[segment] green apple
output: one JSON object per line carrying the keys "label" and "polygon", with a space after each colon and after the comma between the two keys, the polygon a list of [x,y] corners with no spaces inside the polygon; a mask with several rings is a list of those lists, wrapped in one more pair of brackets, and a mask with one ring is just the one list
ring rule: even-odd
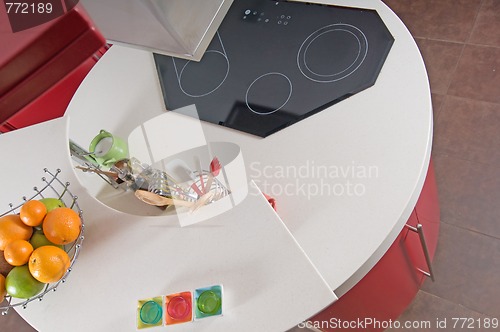
{"label": "green apple", "polygon": [[58,247],[62,249],[63,249],[63,245],[57,245],[49,241],[46,237],[41,230],[36,230],[33,234],[29,242],[30,242],[34,249],[36,249],[42,246],[50,245]]}
{"label": "green apple", "polygon": [[42,291],[45,285],[34,278],[31,274],[29,270],[28,265],[21,265],[13,268],[9,273],[6,278],[5,283],[7,293],[13,297],[18,298],[27,299],[36,295]]}
{"label": "green apple", "polygon": [[38,201],[42,202],[46,207],[47,211],[47,213],[59,207],[65,207],[65,204],[60,199],[54,198],[43,198]]}

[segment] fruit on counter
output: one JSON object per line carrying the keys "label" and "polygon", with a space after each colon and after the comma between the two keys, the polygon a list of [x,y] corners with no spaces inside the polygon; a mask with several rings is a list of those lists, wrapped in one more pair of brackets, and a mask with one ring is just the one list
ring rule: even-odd
{"label": "fruit on counter", "polygon": [[19,215],[13,214],[0,217],[0,303],[5,295],[2,291],[13,297],[25,299],[35,296],[43,290],[45,284],[59,281],[68,270],[71,264],[71,259],[69,255],[64,249],[64,245],[74,242],[80,234],[82,223],[79,214],[70,208],[67,208],[61,200],[56,198],[45,198],[38,200],[31,200],[24,203],[19,210]]}
{"label": "fruit on counter", "polygon": [[49,241],[55,244],[64,245],[72,242],[76,240],[80,233],[81,221],[79,215],[72,209],[65,207],[60,207],[47,213],[43,223],[43,232]]}
{"label": "fruit on counter", "polygon": [[44,287],[44,283],[37,280],[32,276],[29,270],[28,265],[21,265],[23,266],[14,267],[9,273],[6,278],[5,282],[7,294],[11,295],[12,297],[26,299],[34,296],[41,292]]}
{"label": "fruit on counter", "polygon": [[5,260],[3,251],[0,251],[0,274],[7,276],[7,275],[13,268],[13,266],[11,265]]}
{"label": "fruit on counter", "polygon": [[23,265],[27,263],[33,251],[33,247],[29,241],[23,240],[14,240],[7,245],[4,252],[4,258],[10,265],[15,266],[19,266]]}
{"label": "fruit on counter", "polygon": [[44,234],[42,230],[35,230],[29,242],[30,242],[34,249],[36,249],[42,246],[50,245],[58,247],[62,249],[63,249],[63,245],[57,245],[49,241]]}
{"label": "fruit on counter", "polygon": [[28,262],[29,271],[34,278],[40,282],[45,283],[50,283],[59,281],[70,267],[70,256],[63,250],[54,246],[43,246],[33,251]]}
{"label": "fruit on counter", "polygon": [[44,218],[47,213],[46,205],[42,202],[37,200],[30,200],[23,204],[20,210],[20,217],[23,223],[29,226],[38,226],[42,223]]}
{"label": "fruit on counter", "polygon": [[54,198],[43,198],[38,201],[42,202],[46,207],[47,213],[57,208],[61,207],[65,207],[65,204],[60,199]]}
{"label": "fruit on counter", "polygon": [[18,215],[10,214],[12,215],[7,215],[0,218],[0,250],[5,250],[5,247],[11,242],[18,239],[25,240],[29,240],[33,232],[33,228],[24,224]]}
{"label": "fruit on counter", "polygon": [[0,303],[2,303],[6,294],[5,279],[4,275],[2,274],[0,274]]}

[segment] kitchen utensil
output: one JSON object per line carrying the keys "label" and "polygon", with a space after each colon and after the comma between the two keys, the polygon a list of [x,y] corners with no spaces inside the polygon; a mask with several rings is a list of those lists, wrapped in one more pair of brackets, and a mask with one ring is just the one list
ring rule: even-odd
{"label": "kitchen utensil", "polygon": [[196,184],[196,178],[191,170],[187,164],[183,161],[179,159],[174,159],[167,164],[166,167],[173,176],[181,183],[186,182],[193,182],[190,186],[191,188],[199,197],[203,195],[203,193],[200,189]]}
{"label": "kitchen utensil", "polygon": [[194,212],[204,205],[208,203],[214,198],[215,194],[213,191],[211,191],[203,195],[191,206],[190,211],[192,213]]}
{"label": "kitchen utensil", "polygon": [[217,157],[214,157],[211,162],[210,165],[210,170],[213,175],[214,176],[218,176],[219,173],[222,167],[220,163],[220,162]]}
{"label": "kitchen utensil", "polygon": [[81,170],[84,172],[90,172],[98,174],[105,175],[111,178],[116,181],[121,181],[118,176],[118,173],[111,171],[104,171],[97,168],[79,166],[74,167]]}
{"label": "kitchen utensil", "polygon": [[211,190],[211,188],[213,181],[214,177],[216,177],[219,173],[222,166],[221,165],[217,157],[214,157],[211,162],[210,165],[210,171],[208,175],[207,185],[206,186],[205,193]]}
{"label": "kitchen utensil", "polygon": [[148,187],[148,191],[149,191],[164,197],[166,196],[170,196],[171,197],[172,195],[169,184],[168,177],[166,173],[158,170],[154,170],[156,171],[154,172],[149,180]]}
{"label": "kitchen utensil", "polygon": [[105,130],[101,130],[99,134],[91,141],[89,149],[94,158],[99,165],[108,166],[115,163],[120,160],[127,158],[128,154],[128,146],[126,142],[120,138],[113,135]]}
{"label": "kitchen utensil", "polygon": [[181,200],[164,197],[154,193],[144,190],[135,190],[135,196],[142,201],[147,204],[157,206],[175,205],[178,206],[191,207],[196,203]]}
{"label": "kitchen utensil", "polygon": [[70,155],[80,163],[86,164],[90,163],[94,165],[98,165],[93,157],[93,153],[91,153],[86,150],[70,139],[69,141]]}
{"label": "kitchen utensil", "polygon": [[197,168],[199,180],[200,180],[200,188],[203,193],[206,193],[203,177],[202,167],[201,166],[201,162],[198,157],[195,157],[194,159]]}

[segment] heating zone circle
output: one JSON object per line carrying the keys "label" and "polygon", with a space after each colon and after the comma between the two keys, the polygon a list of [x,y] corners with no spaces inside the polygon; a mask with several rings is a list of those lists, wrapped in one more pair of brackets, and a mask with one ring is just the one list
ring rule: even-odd
{"label": "heating zone circle", "polygon": [[326,26],[319,29],[310,34],[300,46],[297,56],[297,64],[302,74],[307,78],[315,82],[322,83],[328,83],[341,80],[353,74],[361,65],[365,60],[368,50],[368,42],[364,33],[359,29],[352,25],[339,23]]}

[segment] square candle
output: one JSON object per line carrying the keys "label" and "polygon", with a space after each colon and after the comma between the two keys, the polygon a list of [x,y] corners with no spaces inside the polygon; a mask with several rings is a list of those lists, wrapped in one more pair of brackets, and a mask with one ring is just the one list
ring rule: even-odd
{"label": "square candle", "polygon": [[207,317],[214,316],[222,315],[222,300],[223,290],[222,285],[215,285],[213,286],[196,289],[194,294],[195,300],[194,310],[195,312],[195,319],[199,319]]}
{"label": "square candle", "polygon": [[165,305],[166,309],[165,320],[166,325],[170,325],[192,321],[193,314],[192,313],[192,293],[189,291],[179,293],[167,295],[165,297]]}
{"label": "square candle", "polygon": [[162,296],[158,297],[150,298],[138,301],[137,310],[137,328],[140,329],[151,327],[160,326],[162,325],[163,311],[162,300]]}

